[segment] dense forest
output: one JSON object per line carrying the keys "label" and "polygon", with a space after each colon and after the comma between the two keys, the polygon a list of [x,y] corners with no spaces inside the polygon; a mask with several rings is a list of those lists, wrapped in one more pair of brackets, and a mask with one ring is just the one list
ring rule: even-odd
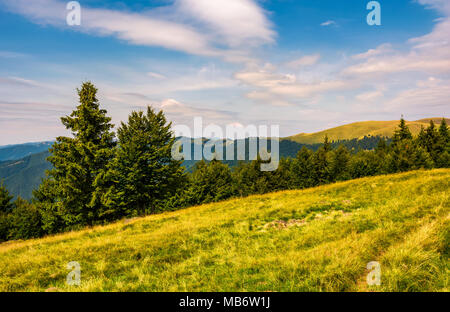
{"label": "dense forest", "polygon": [[[297,154],[281,158],[277,171],[265,172],[260,170],[261,159],[230,164],[215,160],[209,162],[201,161],[194,163],[191,172],[186,171],[182,161],[176,161],[171,156],[171,150],[175,140],[171,128],[162,111],[156,112],[149,106],[146,112],[132,112],[126,123],[122,122],[115,134],[111,120],[100,106],[96,96],[97,90],[92,83],[86,81],[78,91],[80,103],[71,115],[60,118],[63,124],[72,133],[74,137],[59,137],[50,149],[49,161],[52,166],[29,202],[19,197],[15,202],[4,185],[0,184],[0,241],[31,238],[114,221],[123,218],[139,216],[233,198],[282,190],[307,188],[323,184],[369,176],[419,169],[450,167],[450,143],[448,127],[444,118],[438,127],[431,121],[428,127],[422,129],[418,136],[413,137],[402,117],[392,139],[374,137],[342,142],[329,142],[325,136],[324,143],[310,148],[303,146]],[[296,147],[289,147],[287,151],[293,151]]]}

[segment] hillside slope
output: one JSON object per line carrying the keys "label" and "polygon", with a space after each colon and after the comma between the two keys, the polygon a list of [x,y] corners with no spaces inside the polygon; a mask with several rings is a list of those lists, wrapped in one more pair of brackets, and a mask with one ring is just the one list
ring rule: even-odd
{"label": "hillside slope", "polygon": [[[449,194],[450,169],[442,169],[360,179],[299,191],[288,191],[200,206],[178,211],[118,222],[114,224],[29,241],[0,244],[0,291],[187,291],[365,291],[369,290],[400,291],[448,291],[450,209]],[[371,261],[378,261],[381,265],[381,286],[366,286],[366,264]],[[76,261],[81,265],[81,286],[66,286],[67,262]]]}
{"label": "hillside slope", "polygon": [[[361,138],[365,136],[380,136],[391,137],[397,127],[399,122],[398,120],[392,121],[369,121],[357,122],[313,133],[303,133],[286,138],[296,142],[306,144],[322,143],[326,134],[331,141],[344,140],[349,140],[355,138]],[[418,134],[422,125],[425,129],[428,126],[431,119],[438,125],[441,121],[442,118],[428,118],[416,121],[408,121],[406,122],[414,136]],[[450,119],[446,119],[447,123],[450,124]]]}
{"label": "hillside slope", "polygon": [[51,169],[51,164],[45,159],[50,155],[48,151],[27,156],[23,159],[0,162],[0,180],[3,180],[5,185],[13,196],[20,196],[25,199],[30,199],[32,195],[32,191],[38,188],[43,177],[45,177],[45,171]]}

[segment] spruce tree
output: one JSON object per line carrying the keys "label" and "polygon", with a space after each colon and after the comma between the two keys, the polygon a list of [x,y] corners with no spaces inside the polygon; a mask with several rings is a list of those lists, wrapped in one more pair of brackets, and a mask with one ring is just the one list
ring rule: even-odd
{"label": "spruce tree", "polygon": [[332,154],[330,167],[330,176],[332,181],[339,181],[346,180],[350,178],[349,170],[348,169],[350,158],[350,154],[348,150],[344,145],[340,145]]}
{"label": "spruce tree", "polygon": [[215,159],[211,160],[208,164],[204,163],[200,163],[196,168],[192,176],[192,191],[197,194],[196,197],[197,204],[203,203],[214,202],[226,199],[233,195],[233,182],[230,167]]}
{"label": "spruce tree", "polygon": [[0,213],[9,213],[13,207],[13,203],[10,201],[13,199],[13,195],[12,197],[9,192],[3,184],[3,182],[1,182],[0,185]]}
{"label": "spruce tree", "polygon": [[245,164],[242,164],[236,169],[234,173],[236,184],[237,189],[237,193],[242,196],[246,196],[254,194],[263,194],[269,192],[274,189],[275,184],[272,178],[274,173],[270,171],[261,171],[261,165],[263,162],[258,154],[257,159]]}
{"label": "spruce tree", "polygon": [[4,188],[3,182],[1,182],[0,185],[0,242],[8,240],[8,236],[10,228],[10,217],[9,217],[13,208],[13,205],[11,201],[14,198],[9,193],[5,186]]}
{"label": "spruce tree", "polygon": [[47,182],[43,185],[52,185],[51,198],[45,198],[46,210],[51,210],[52,214],[62,219],[64,226],[69,227],[80,225],[93,224],[98,220],[102,205],[95,195],[95,188],[94,183],[101,184],[98,180],[102,177],[108,164],[112,160],[115,145],[114,134],[111,130],[114,126],[110,123],[111,118],[107,116],[106,110],[102,109],[96,96],[98,89],[90,82],[84,82],[78,92],[80,103],[71,115],[61,118],[63,125],[72,132],[72,137],[59,137],[50,149],[51,155],[47,160],[53,165],[53,169],[49,171],[48,178],[51,182]]}
{"label": "spruce tree", "polygon": [[328,135],[325,135],[324,139],[323,148],[325,152],[330,152],[332,149],[331,143],[329,142]]}
{"label": "spruce tree", "polygon": [[298,152],[293,164],[294,183],[295,187],[300,188],[307,188],[313,186],[312,175],[312,158],[313,152],[304,146],[303,146],[299,152]]}
{"label": "spruce tree", "polygon": [[399,142],[412,139],[412,135],[405,121],[402,116],[399,124],[398,129],[395,130],[393,137],[393,143],[396,144]]}
{"label": "spruce tree", "polygon": [[450,167],[450,136],[447,124],[445,119],[443,118],[440,125],[439,130],[439,140],[438,144],[441,146],[441,150],[437,158],[436,163],[437,166],[442,168],[446,168]]}
{"label": "spruce tree", "polygon": [[331,146],[328,141],[328,137],[326,135],[324,139],[324,144],[315,152],[312,158],[312,162],[313,176],[314,185],[318,185],[323,184],[330,182],[331,178],[330,173],[330,156]]}
{"label": "spruce tree", "polygon": [[359,178],[368,176],[372,176],[378,174],[381,170],[380,165],[379,158],[375,152],[362,150],[357,153],[357,154],[352,156],[349,165],[349,173],[352,178]]}
{"label": "spruce tree", "polygon": [[42,228],[42,221],[40,212],[36,206],[23,199],[18,197],[14,204],[14,208],[9,216],[9,222],[10,224],[8,232],[8,239],[28,239],[36,237],[40,237],[43,233]]}
{"label": "spruce tree", "polygon": [[439,129],[439,134],[441,138],[442,139],[444,144],[446,144],[450,143],[450,136],[447,124],[445,119],[444,117],[441,121]]}
{"label": "spruce tree", "polygon": [[98,184],[99,188],[98,196],[105,208],[101,216],[106,219],[116,218],[120,216],[141,215],[147,213],[153,213],[164,205],[164,201],[173,196],[184,181],[184,169],[181,165],[183,161],[173,160],[171,153],[175,138],[171,130],[171,123],[168,123],[162,111],[156,112],[149,106],[146,113],[141,112],[132,112],[129,116],[127,124],[122,122],[118,132],[118,146],[115,159],[110,165],[104,181],[109,181],[108,189],[104,192],[104,186]]}

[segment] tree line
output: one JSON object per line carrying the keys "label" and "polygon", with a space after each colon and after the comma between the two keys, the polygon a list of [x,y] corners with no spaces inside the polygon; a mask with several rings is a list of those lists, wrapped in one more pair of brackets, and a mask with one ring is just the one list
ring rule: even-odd
{"label": "tree line", "polygon": [[80,103],[71,115],[60,118],[63,124],[72,133],[72,137],[59,137],[50,149],[51,155],[48,159],[52,166],[29,202],[19,198],[15,201],[4,186],[0,183],[0,241],[31,238],[114,221],[119,219],[140,216],[233,198],[284,190],[308,188],[324,184],[375,175],[402,172],[410,170],[450,167],[450,137],[448,127],[444,118],[438,128],[432,120],[426,129],[422,128],[418,136],[413,137],[403,118],[390,141],[379,137],[377,147],[372,150],[360,150],[355,153],[344,144],[335,145],[324,138],[324,143],[315,151],[304,146],[295,157],[281,158],[278,169],[269,173],[260,170],[261,159],[239,163],[233,168],[218,160],[196,162],[192,173],[187,172],[180,161],[171,158],[171,150],[175,140],[171,128],[162,111],[156,112],[149,106],[146,112],[131,112],[126,123],[122,122],[115,134],[106,110],[101,109],[96,95],[98,90],[91,82],[85,82],[78,91]]}

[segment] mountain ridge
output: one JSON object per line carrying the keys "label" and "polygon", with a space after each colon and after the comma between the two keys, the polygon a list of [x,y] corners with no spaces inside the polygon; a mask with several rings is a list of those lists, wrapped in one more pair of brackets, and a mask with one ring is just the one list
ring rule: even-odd
{"label": "mountain ridge", "polygon": [[[284,138],[285,139],[292,140],[298,143],[308,144],[321,143],[327,134],[329,141],[346,140],[357,138],[361,138],[365,136],[375,136],[392,137],[393,134],[398,125],[399,121],[398,120],[384,121],[375,121],[359,121],[311,133],[301,133]],[[444,118],[449,125],[450,123],[450,119],[446,117],[432,117],[430,118],[426,118],[414,121],[405,121],[413,135],[417,135],[422,127],[426,128],[431,120],[438,125],[441,121]]]}

